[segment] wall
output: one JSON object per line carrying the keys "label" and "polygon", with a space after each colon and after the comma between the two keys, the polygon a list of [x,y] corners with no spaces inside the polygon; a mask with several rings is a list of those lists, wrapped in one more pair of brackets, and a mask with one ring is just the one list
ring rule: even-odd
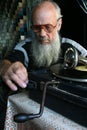
{"label": "wall", "polygon": [[8,54],[13,48],[17,43],[25,38],[26,38],[27,32],[27,24],[26,9],[26,0],[2,0],[4,1],[0,1],[0,60],[4,58],[4,56]]}
{"label": "wall", "polygon": [[87,44],[86,46],[87,42],[87,14],[85,13],[84,12],[80,7],[77,1],[78,0],[53,0],[59,4],[62,10],[63,18],[63,24],[61,34],[62,32],[62,36],[68,37],[78,42],[82,45],[87,49]]}

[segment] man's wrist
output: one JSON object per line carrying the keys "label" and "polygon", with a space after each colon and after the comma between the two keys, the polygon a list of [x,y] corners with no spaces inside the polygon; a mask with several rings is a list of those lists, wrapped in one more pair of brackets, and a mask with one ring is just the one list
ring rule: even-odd
{"label": "man's wrist", "polygon": [[8,60],[3,60],[1,61],[0,62],[0,76],[1,78],[3,74],[4,76],[4,74],[10,66],[11,64],[12,63]]}

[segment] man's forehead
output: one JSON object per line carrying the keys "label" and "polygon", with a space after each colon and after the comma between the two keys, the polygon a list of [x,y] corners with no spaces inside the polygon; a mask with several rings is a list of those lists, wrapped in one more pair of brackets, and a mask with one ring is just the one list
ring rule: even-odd
{"label": "man's forehead", "polygon": [[55,15],[57,13],[55,8],[53,4],[52,3],[48,1],[43,1],[45,2],[41,2],[41,4],[39,4],[35,7],[33,8],[32,12],[32,16],[41,12],[42,13],[44,14],[48,12],[52,13],[52,11]]}
{"label": "man's forehead", "polygon": [[55,8],[53,4],[51,2],[47,1],[44,1],[40,3],[34,7],[33,11],[36,11],[38,9],[43,9],[41,8],[49,9],[49,10],[53,8]]}
{"label": "man's forehead", "polygon": [[46,22],[46,24],[50,22],[55,22],[56,18],[57,14],[56,16],[56,11],[52,9],[47,8],[43,7],[45,8],[38,8],[33,15],[33,20],[32,18],[33,22],[40,22],[40,21],[44,23],[45,24]]}

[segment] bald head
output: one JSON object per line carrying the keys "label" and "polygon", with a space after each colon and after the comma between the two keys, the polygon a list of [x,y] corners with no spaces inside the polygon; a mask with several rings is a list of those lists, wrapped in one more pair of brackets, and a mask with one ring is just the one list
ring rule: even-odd
{"label": "bald head", "polygon": [[43,1],[41,2],[34,7],[32,11],[32,21],[35,22],[36,22],[37,19],[39,22],[39,18],[41,21],[41,18],[43,22],[46,22],[44,21],[48,19],[49,22],[50,19],[48,18],[52,18],[53,20],[57,20],[60,16],[61,18],[61,12],[59,7],[55,2],[47,1]]}

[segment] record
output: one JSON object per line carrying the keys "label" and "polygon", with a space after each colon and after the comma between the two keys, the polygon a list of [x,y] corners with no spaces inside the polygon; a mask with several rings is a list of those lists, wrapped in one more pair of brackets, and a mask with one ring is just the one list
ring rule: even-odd
{"label": "record", "polygon": [[77,69],[65,69],[63,64],[56,64],[50,67],[50,69],[51,73],[55,76],[59,78],[72,81],[81,82],[87,82],[87,71],[82,71],[81,69],[81,71]]}

